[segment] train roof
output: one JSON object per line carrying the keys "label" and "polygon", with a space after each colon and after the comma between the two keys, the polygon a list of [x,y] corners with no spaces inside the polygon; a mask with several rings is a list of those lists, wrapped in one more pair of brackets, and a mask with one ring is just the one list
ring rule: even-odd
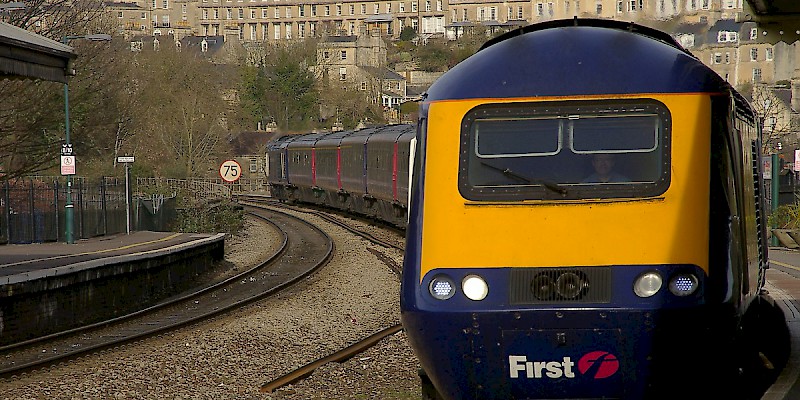
{"label": "train roof", "polygon": [[731,91],[730,85],[681,46],[668,34],[641,25],[611,20],[585,19],[547,21],[514,30],[489,41],[476,53],[446,73],[432,85],[426,96],[427,101],[476,98],[551,97],[604,94],[665,93],[715,93]]}

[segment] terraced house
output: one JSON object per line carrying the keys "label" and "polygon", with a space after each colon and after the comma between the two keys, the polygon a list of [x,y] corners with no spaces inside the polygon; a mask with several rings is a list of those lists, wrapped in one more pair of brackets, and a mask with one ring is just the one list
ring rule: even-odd
{"label": "terraced house", "polygon": [[355,36],[368,31],[377,31],[389,38],[397,38],[405,27],[413,27],[423,38],[440,35],[453,39],[470,30],[484,29],[489,33],[546,20],[577,17],[608,18],[636,21],[647,19],[665,20],[681,16],[685,21],[711,24],[722,19],[735,19],[742,11],[742,0],[450,0],[142,0],[134,2],[107,2],[106,4],[118,19],[121,33],[150,34],[178,34],[178,30],[187,30],[187,34],[206,36],[221,35],[226,28],[238,29],[240,40],[247,42],[301,40],[307,37],[328,35]]}

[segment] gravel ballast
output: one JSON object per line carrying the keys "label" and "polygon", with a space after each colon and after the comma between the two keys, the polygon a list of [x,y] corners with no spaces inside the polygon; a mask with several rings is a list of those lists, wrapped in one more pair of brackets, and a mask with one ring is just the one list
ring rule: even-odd
{"label": "gravel ballast", "polygon": [[[402,252],[371,244],[323,220],[297,213],[328,232],[336,241],[336,254],[327,266],[285,292],[232,313],[161,336],[100,353],[19,378],[0,381],[0,398],[5,399],[380,399],[420,399],[418,364],[402,332],[391,336],[365,352],[341,364],[328,363],[308,378],[270,393],[260,393],[261,385],[311,361],[334,352],[399,321],[399,278],[372,252],[377,252],[398,264],[402,263]],[[226,260],[230,269],[247,268],[276,246],[278,234],[264,223],[249,221],[241,234],[226,240]]]}

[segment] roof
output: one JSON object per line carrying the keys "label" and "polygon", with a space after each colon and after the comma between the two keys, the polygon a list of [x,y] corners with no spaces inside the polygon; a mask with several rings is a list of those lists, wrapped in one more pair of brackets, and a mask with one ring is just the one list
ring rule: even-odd
{"label": "roof", "polygon": [[368,66],[362,66],[361,68],[368,73],[373,76],[377,78],[391,80],[405,80],[405,77],[390,69],[386,68],[380,68]]}
{"label": "roof", "polygon": [[605,95],[641,93],[728,93],[727,83],[690,53],[686,51],[668,34],[638,25],[614,21],[577,19],[532,25],[489,41],[476,53],[451,69],[433,83],[428,92],[428,101],[477,98],[519,98],[571,96],[601,94]]}
{"label": "roof", "polygon": [[323,42],[354,42],[357,40],[357,36],[329,36],[324,38]]}
{"label": "roof", "polygon": [[66,83],[68,76],[72,74],[71,63],[77,56],[71,47],[67,45],[4,22],[0,22],[0,77],[6,78],[11,77],[19,77],[52,81]]}
{"label": "roof", "polygon": [[382,22],[392,22],[394,18],[392,14],[375,14],[377,15],[372,15],[368,16],[365,20],[365,22],[369,23]]}

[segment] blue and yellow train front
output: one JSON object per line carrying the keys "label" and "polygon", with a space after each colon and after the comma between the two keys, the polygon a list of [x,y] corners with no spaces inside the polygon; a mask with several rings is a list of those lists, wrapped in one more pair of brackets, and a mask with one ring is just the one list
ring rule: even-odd
{"label": "blue and yellow train front", "polygon": [[[587,399],[696,398],[713,376],[735,369],[731,347],[739,317],[735,279],[710,275],[710,224],[712,103],[724,94],[700,90],[696,82],[685,83],[691,67],[683,71],[654,57],[653,73],[668,68],[676,85],[658,83],[647,91],[648,78],[608,70],[605,82],[547,83],[493,86],[469,76],[475,70],[493,69],[500,76],[526,61],[503,59],[506,52],[520,58],[526,54],[523,34],[518,42],[480,58],[433,87],[422,113],[416,174],[409,223],[401,303],[403,325],[426,373],[443,397],[450,399]],[[603,40],[612,41],[620,55],[597,55],[596,63],[604,57],[635,57],[642,46],[653,47],[641,39],[602,30],[583,32],[562,31],[554,35],[577,35],[564,43],[582,43],[584,51],[603,52]],[[572,59],[553,61],[567,77],[580,77],[568,69],[579,69],[587,79],[603,77],[602,71],[591,72]],[[616,171],[599,179],[595,161],[611,157]],[[458,83],[475,82],[474,96]],[[523,94],[527,90],[536,96],[500,96],[495,93]],[[725,289],[709,284],[713,278],[725,283]],[[643,90],[624,93],[638,81]],[[712,285],[715,292],[728,291],[728,296],[709,295]],[[668,56],[681,57],[678,50],[667,50]],[[527,79],[537,76],[538,70],[532,67]]]}

